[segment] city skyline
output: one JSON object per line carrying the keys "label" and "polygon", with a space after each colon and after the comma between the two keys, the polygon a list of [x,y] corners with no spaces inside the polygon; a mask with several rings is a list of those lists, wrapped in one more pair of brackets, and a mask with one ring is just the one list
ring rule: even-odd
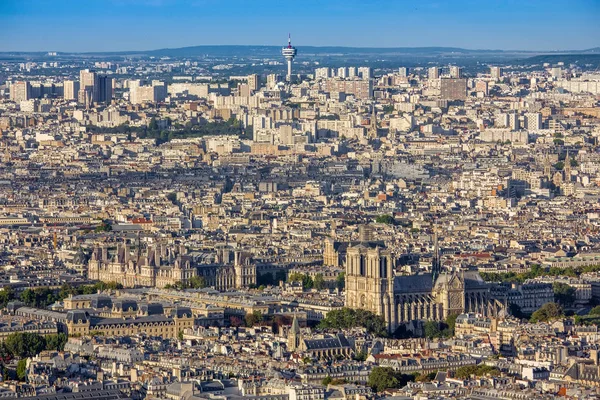
{"label": "city skyline", "polygon": [[469,49],[517,50],[534,51],[583,50],[599,46],[600,28],[596,22],[600,9],[600,3],[590,0],[573,1],[566,10],[559,1],[504,2],[494,1],[482,4],[468,0],[447,3],[428,1],[417,5],[404,1],[391,4],[377,0],[365,2],[333,0],[324,5],[314,0],[293,4],[281,4],[272,0],[263,0],[251,7],[243,0],[231,0],[226,7],[220,2],[209,0],[196,1],[166,0],[92,0],[82,5],[72,0],[57,3],[44,0],[31,0],[24,2],[9,0],[0,5],[0,37],[8,38],[0,47],[0,51],[50,51],[73,52],[136,51],[206,45],[281,45],[281,36],[293,31],[295,43],[300,46],[387,47],[457,47]]}

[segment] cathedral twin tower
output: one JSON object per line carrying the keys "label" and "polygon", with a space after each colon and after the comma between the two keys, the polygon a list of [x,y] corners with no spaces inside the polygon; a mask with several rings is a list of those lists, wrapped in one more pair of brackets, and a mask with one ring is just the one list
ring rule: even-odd
{"label": "cathedral twin tower", "polygon": [[496,315],[502,306],[491,297],[489,285],[484,282],[477,271],[466,271],[447,273],[440,273],[440,269],[437,252],[431,272],[409,275],[395,275],[394,260],[390,251],[379,242],[368,242],[364,241],[349,246],[346,251],[346,307],[367,310],[384,317],[390,331],[394,331],[400,324],[423,320],[444,321],[448,316],[469,312],[479,313],[486,316]]}

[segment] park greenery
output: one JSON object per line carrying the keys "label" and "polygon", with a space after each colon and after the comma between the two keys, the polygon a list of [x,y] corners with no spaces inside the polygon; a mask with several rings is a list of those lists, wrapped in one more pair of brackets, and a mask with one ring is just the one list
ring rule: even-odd
{"label": "park greenery", "polygon": [[67,341],[67,335],[63,333],[54,334],[43,336],[37,333],[23,332],[17,332],[7,336],[4,342],[0,343],[0,354],[3,359],[18,357],[23,358],[32,357],[44,350],[55,350],[62,351]]}
{"label": "park greenery", "polygon": [[201,124],[196,124],[188,123],[184,125],[176,123],[172,124],[167,120],[167,128],[161,129],[157,120],[153,117],[147,126],[132,126],[128,124],[123,124],[112,128],[91,126],[87,129],[92,133],[119,134],[126,134],[131,141],[134,133],[141,139],[154,139],[160,144],[168,142],[174,139],[196,138],[206,136],[229,135],[235,135],[244,138],[251,137],[251,132],[244,129],[240,121],[234,118],[226,120],[218,120]]}
{"label": "park greenery", "polygon": [[188,289],[201,289],[207,287],[206,279],[201,276],[195,276],[184,282],[178,282],[172,285],[170,284],[165,285],[165,289],[175,289],[179,290]]}
{"label": "park greenery", "polygon": [[454,336],[456,319],[459,316],[456,314],[450,314],[444,322],[432,321],[428,321],[424,323],[424,336],[430,339],[439,338],[450,338]]}
{"label": "park greenery", "polygon": [[301,282],[304,289],[311,289],[314,287],[314,283],[313,279],[310,275],[306,274],[297,273],[293,273],[288,276],[288,282]]}
{"label": "park greenery", "polygon": [[369,376],[367,385],[377,392],[381,392],[387,389],[401,388],[410,382],[431,382],[435,377],[436,373],[418,373],[406,374],[396,371],[389,367],[374,367]]}
{"label": "park greenery", "polygon": [[482,272],[481,275],[483,279],[489,282],[508,283],[522,283],[529,279],[545,276],[555,276],[578,277],[582,274],[592,272],[600,272],[600,265],[578,267],[572,268],[561,268],[555,267],[545,268],[534,263],[529,270],[521,273],[509,272],[491,273],[493,272]]}
{"label": "park greenery", "polygon": [[546,303],[531,315],[530,321],[535,323],[536,322],[546,322],[563,317],[563,310],[560,304],[554,303]]}
{"label": "park greenery", "polygon": [[381,215],[377,216],[375,222],[378,223],[393,225],[395,224],[395,220],[393,216],[385,214],[383,215]]}
{"label": "park greenery", "polygon": [[92,285],[84,285],[75,287],[68,284],[63,284],[60,288],[56,289],[48,287],[41,287],[33,289],[27,288],[19,295],[10,287],[6,287],[0,290],[0,307],[5,308],[9,301],[19,300],[31,307],[44,308],[52,304],[57,301],[62,301],[70,295],[93,294],[99,291],[121,289],[122,285],[115,282],[99,282]]}
{"label": "park greenery", "polygon": [[344,329],[348,329],[356,327],[363,327],[369,332],[381,337],[387,336],[387,326],[383,317],[366,310],[359,309],[341,308],[343,309],[334,310],[328,313],[326,317],[319,323],[318,327],[321,329],[333,329],[337,330]]}
{"label": "park greenery", "polygon": [[483,364],[478,365],[470,365],[457,368],[454,374],[454,378],[465,379],[469,378],[472,376],[499,376],[501,371],[497,368]]}

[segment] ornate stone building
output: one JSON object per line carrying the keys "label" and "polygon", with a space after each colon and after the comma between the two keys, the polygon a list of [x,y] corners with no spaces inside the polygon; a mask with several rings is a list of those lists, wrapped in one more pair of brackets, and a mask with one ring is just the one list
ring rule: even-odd
{"label": "ornate stone building", "polygon": [[478,272],[474,271],[448,272],[441,273],[439,258],[436,251],[432,272],[413,275],[396,275],[391,252],[377,244],[366,242],[348,248],[346,255],[346,307],[366,309],[384,317],[388,325],[388,330],[394,331],[400,324],[418,320],[443,320],[450,315],[471,312],[481,313],[486,316],[497,314],[502,304],[491,297],[489,285],[483,281]]}
{"label": "ornate stone building", "polygon": [[256,284],[256,265],[252,263],[251,254],[227,246],[223,246],[216,249],[216,254],[212,262],[207,263],[189,254],[185,246],[174,246],[160,245],[148,246],[144,250],[140,244],[136,245],[132,251],[127,243],[119,243],[116,247],[111,249],[106,245],[99,246],[94,249],[88,265],[88,279],[95,280],[120,283],[125,287],[155,287],[159,288],[180,283],[185,284],[194,277],[199,276],[204,278],[207,286],[211,286],[218,290],[226,290],[245,287]]}
{"label": "ornate stone building", "polygon": [[111,255],[108,246],[104,245],[95,248],[88,264],[88,279],[119,283],[126,287],[137,287],[141,286],[162,288],[168,285],[173,285],[179,282],[185,283],[198,274],[193,265],[193,260],[187,255],[187,251],[184,246],[168,246],[164,245],[148,246],[144,251],[139,244],[132,251],[127,243],[119,243]]}

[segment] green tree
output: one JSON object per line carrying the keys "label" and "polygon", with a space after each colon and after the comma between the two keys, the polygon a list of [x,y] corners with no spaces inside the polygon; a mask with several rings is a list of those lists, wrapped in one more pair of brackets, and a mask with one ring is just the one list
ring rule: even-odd
{"label": "green tree", "polygon": [[355,327],[363,327],[369,332],[377,336],[387,336],[387,325],[383,317],[377,315],[369,311],[358,309],[344,308],[330,311],[324,319],[320,321],[318,327],[321,329],[347,329]]}
{"label": "green tree", "polygon": [[16,356],[21,358],[32,357],[38,354],[46,348],[46,342],[44,337],[38,334],[26,332],[22,333],[18,332],[7,336],[4,342],[7,350],[12,356]]}
{"label": "green tree", "polygon": [[398,387],[399,382],[393,369],[389,367],[374,367],[371,372],[368,379],[368,384],[373,390],[377,392],[381,392],[385,390],[390,388],[394,388]]}
{"label": "green tree", "polygon": [[177,194],[174,192],[170,192],[172,193],[167,194],[166,198],[172,203],[175,205],[177,204]]}
{"label": "green tree", "polygon": [[539,309],[532,314],[530,320],[532,322],[546,322],[561,317],[563,314],[563,309],[559,304],[555,303],[546,303]]}
{"label": "green tree", "polygon": [[316,275],[314,279],[314,288],[318,290],[323,290],[321,289],[325,288],[325,283],[322,273],[321,275],[320,273]]}
{"label": "green tree", "polygon": [[560,282],[554,282],[552,286],[553,286],[555,301],[565,306],[571,306],[575,300],[575,289],[567,284]]}
{"label": "green tree", "polygon": [[449,314],[445,321],[446,327],[444,330],[444,336],[450,337],[454,336],[456,320],[458,316],[458,314],[451,314],[450,316]]}
{"label": "green tree", "polygon": [[437,338],[441,336],[441,331],[437,322],[433,321],[426,321],[423,326],[425,337],[430,338],[430,339]]}
{"label": "green tree", "polygon": [[377,217],[376,218],[375,222],[378,223],[388,224],[393,225],[395,222],[395,220],[393,216],[384,214]]}
{"label": "green tree", "polygon": [[259,311],[255,311],[252,313],[247,314],[245,318],[247,327],[251,327],[261,323],[263,320],[263,314]]}
{"label": "green tree", "polygon": [[336,285],[339,290],[343,290],[345,287],[345,272],[340,272],[342,273],[339,273],[336,279]]}
{"label": "green tree", "polygon": [[589,315],[596,315],[600,316],[600,306],[596,306],[590,310]]}
{"label": "green tree", "polygon": [[45,337],[46,343],[46,350],[53,350],[62,351],[67,341],[67,335],[63,333],[57,333],[59,334],[48,335]]}
{"label": "green tree", "polygon": [[472,365],[460,367],[455,371],[454,376],[460,379],[464,379],[468,378],[472,376],[484,376],[488,375],[493,376],[499,376],[500,372],[497,368],[482,364],[477,365]]}
{"label": "green tree", "polygon": [[332,383],[333,380],[329,375],[323,379],[321,383],[322,383],[323,386],[327,386]]}
{"label": "green tree", "polygon": [[368,358],[368,354],[362,350],[354,355],[353,359],[357,361],[361,361],[364,362]]}
{"label": "green tree", "polygon": [[17,378],[21,381],[25,381],[27,376],[27,359],[25,358],[20,360],[19,360],[17,364],[17,370],[16,368]]}
{"label": "green tree", "polygon": [[22,302],[29,306],[36,306],[36,297],[34,291],[30,289],[25,289],[21,294],[20,298]]}
{"label": "green tree", "polygon": [[201,276],[194,276],[188,280],[187,285],[186,283],[186,288],[199,289],[205,288],[207,285],[205,277]]}
{"label": "green tree", "polygon": [[109,221],[105,220],[102,223],[95,228],[95,232],[97,233],[104,232],[108,232],[112,231],[112,226]]}
{"label": "green tree", "polygon": [[148,125],[148,129],[151,131],[157,131],[158,129],[158,124],[155,118],[151,118],[151,119]]}
{"label": "green tree", "polygon": [[14,298],[14,292],[12,288],[13,287],[7,286],[0,290],[0,308],[5,308],[9,302],[13,300]]}
{"label": "green tree", "polygon": [[416,376],[415,379],[416,382],[431,382],[435,377],[437,373],[436,372],[432,372],[430,373],[422,373]]}

